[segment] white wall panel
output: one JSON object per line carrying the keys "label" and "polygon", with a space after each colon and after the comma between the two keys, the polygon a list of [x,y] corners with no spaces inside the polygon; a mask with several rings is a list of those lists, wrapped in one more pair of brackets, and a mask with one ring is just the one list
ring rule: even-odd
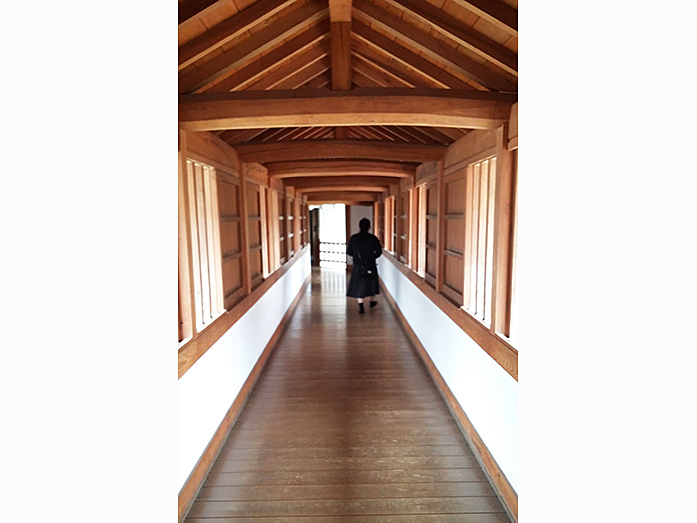
{"label": "white wall panel", "polygon": [[181,489],[216,431],[263,351],[311,270],[309,249],[263,296],[243,317],[239,320],[178,380],[178,484]]}
{"label": "white wall panel", "polygon": [[387,260],[381,259],[379,265],[379,273],[387,288],[432,360],[508,480],[516,491],[518,482],[518,383],[472,340],[466,333],[435,305],[406,277]]}

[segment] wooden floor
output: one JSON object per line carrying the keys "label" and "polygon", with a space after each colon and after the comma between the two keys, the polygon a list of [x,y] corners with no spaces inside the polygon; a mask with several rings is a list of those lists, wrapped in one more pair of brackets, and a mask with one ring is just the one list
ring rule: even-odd
{"label": "wooden floor", "polygon": [[379,296],[379,305],[359,316],[355,300],[345,298],[346,274],[338,270],[315,269],[312,281],[252,393],[188,515],[186,523],[255,522],[313,523],[376,522],[423,523],[446,522],[477,523],[506,523],[510,522],[424,367],[383,296]]}

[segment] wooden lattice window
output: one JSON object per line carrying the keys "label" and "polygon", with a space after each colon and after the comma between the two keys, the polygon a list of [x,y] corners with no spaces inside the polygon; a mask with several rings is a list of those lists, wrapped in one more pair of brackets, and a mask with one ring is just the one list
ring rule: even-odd
{"label": "wooden lattice window", "polygon": [[191,268],[194,291],[194,322],[197,333],[219,316],[224,310],[221,262],[221,252],[219,218],[218,199],[215,168],[187,159],[186,185],[188,201],[191,255]]}
{"label": "wooden lattice window", "polygon": [[464,276],[465,280],[465,288],[463,306],[471,314],[486,324],[490,324],[492,311],[493,251],[496,181],[496,158],[490,158],[467,167],[467,187],[466,210],[468,224],[466,237],[465,256],[466,260]]}

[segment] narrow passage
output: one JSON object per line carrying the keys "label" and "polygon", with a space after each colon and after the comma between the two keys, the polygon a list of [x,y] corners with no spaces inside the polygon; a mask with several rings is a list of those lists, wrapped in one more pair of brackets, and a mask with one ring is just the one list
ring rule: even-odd
{"label": "narrow passage", "polygon": [[186,523],[311,523],[382,522],[393,523],[511,523],[436,388],[383,295],[378,296],[379,305],[359,316],[355,301],[345,298],[346,274],[340,270],[314,269],[312,280],[213,467],[187,517]]}

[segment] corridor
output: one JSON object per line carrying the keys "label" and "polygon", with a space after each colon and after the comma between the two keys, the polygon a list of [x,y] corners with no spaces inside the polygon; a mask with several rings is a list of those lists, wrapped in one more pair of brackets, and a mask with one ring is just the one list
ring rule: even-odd
{"label": "corridor", "polygon": [[314,269],[312,279],[241,413],[185,520],[189,523],[256,522],[292,522],[509,523],[509,519],[420,360],[412,348],[384,294],[379,296],[379,305],[359,316],[355,301],[345,298],[346,275],[342,270]]}

